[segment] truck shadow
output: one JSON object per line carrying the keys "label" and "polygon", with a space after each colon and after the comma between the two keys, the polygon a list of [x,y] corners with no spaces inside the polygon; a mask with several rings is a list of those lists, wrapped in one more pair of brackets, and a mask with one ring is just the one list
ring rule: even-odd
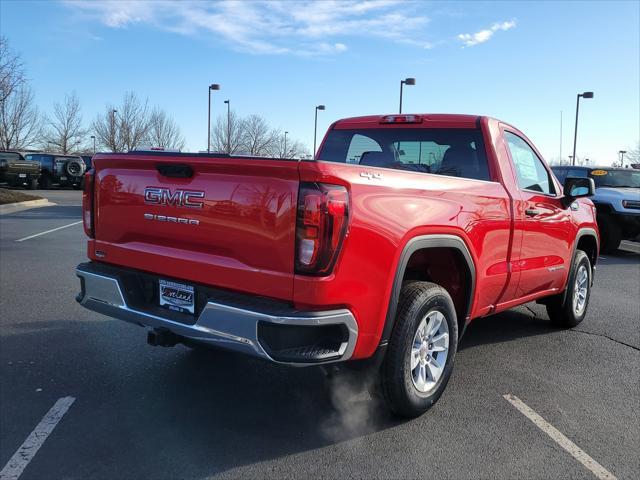
{"label": "truck shadow", "polygon": [[[62,320],[46,322],[4,323],[0,368],[3,383],[18,392],[34,391],[28,378],[41,377],[47,380],[47,390],[53,399],[68,395],[76,397],[77,402],[57,431],[56,440],[38,454],[45,465],[56,466],[49,473],[54,477],[86,477],[119,478],[125,470],[128,478],[205,478],[241,467],[318,449],[341,442],[352,441],[403,424],[403,420],[392,417],[379,402],[372,400],[366,390],[366,380],[358,385],[341,381],[339,376],[329,381],[319,368],[294,368],[272,364],[233,353],[213,350],[190,350],[180,345],[170,349],[145,346],[143,330],[117,321],[80,315],[75,321]],[[463,339],[461,355],[470,347],[555,332],[545,320],[514,311],[475,321]],[[74,452],[72,461],[60,461],[61,452]],[[431,422],[429,413],[416,422]],[[20,369],[30,369],[27,378]]]}
{"label": "truck shadow", "polygon": [[520,307],[516,310],[511,310],[490,316],[473,320],[461,340],[458,351],[479,346],[516,340],[526,337],[549,334],[561,331],[561,329],[554,327],[548,319],[543,306],[532,304]]}

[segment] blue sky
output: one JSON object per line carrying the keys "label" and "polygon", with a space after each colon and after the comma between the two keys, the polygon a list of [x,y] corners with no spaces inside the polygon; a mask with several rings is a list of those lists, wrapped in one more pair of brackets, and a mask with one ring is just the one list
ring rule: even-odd
{"label": "blue sky", "polygon": [[400,78],[416,77],[417,86],[405,87],[404,112],[472,113],[494,116],[518,126],[531,138],[548,160],[560,155],[560,111],[564,111],[563,157],[572,149],[576,93],[592,89],[596,98],[581,103],[577,156],[590,158],[591,162],[609,164],[617,158],[617,150],[633,147],[640,137],[640,31],[640,3],[635,1],[611,2],[405,2],[390,0],[309,2],[289,0],[269,2],[237,1],[233,2],[69,1],[0,1],[0,6],[0,31],[22,55],[41,111],[47,112],[70,91],[77,91],[87,125],[108,103],[119,103],[125,91],[133,91],[169,112],[180,125],[190,150],[206,149],[207,84],[220,82],[222,90],[214,93],[213,114],[221,113],[226,98],[239,115],[257,113],[309,146],[313,143],[313,106],[324,103],[328,109],[319,115],[319,133],[339,117],[396,112]]}

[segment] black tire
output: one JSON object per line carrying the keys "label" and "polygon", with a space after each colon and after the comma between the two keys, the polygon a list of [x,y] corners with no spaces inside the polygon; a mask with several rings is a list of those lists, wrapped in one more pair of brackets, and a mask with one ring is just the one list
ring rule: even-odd
{"label": "black tire", "polygon": [[84,166],[82,162],[78,160],[69,160],[65,165],[64,169],[67,174],[72,177],[77,177],[83,174]]}
{"label": "black tire", "polygon": [[[548,315],[552,323],[558,327],[567,328],[575,327],[583,320],[587,313],[592,283],[592,277],[593,273],[588,255],[583,250],[576,250],[568,280],[567,288],[565,293],[550,298],[546,305]],[[585,303],[583,309],[577,310],[575,295],[577,287],[576,278],[581,267],[586,268],[587,279],[586,280],[586,290]]]}
{"label": "black tire", "polygon": [[609,215],[605,214],[597,215],[597,222],[599,227],[601,238],[601,246],[600,248],[602,253],[615,253],[619,248],[622,238],[622,231],[618,223]]}
{"label": "black tire", "polygon": [[40,176],[40,187],[45,190],[51,188],[52,184],[51,178],[48,175],[44,174]]}
{"label": "black tire", "polygon": [[31,178],[28,183],[27,188],[29,190],[35,190],[38,188],[39,184],[38,180],[34,178]]}
{"label": "black tire", "polygon": [[[417,417],[432,407],[444,391],[453,369],[455,354],[457,349],[458,331],[456,312],[452,299],[446,290],[433,283],[416,281],[404,284],[399,301],[396,320],[384,362],[380,372],[381,377],[380,381],[383,397],[388,407],[394,414],[405,417]],[[415,384],[411,367],[411,352],[416,333],[422,321],[435,312],[440,312],[444,317],[449,336],[448,347],[444,367],[440,376],[428,391],[422,393]],[[431,362],[442,352],[436,352]]]}

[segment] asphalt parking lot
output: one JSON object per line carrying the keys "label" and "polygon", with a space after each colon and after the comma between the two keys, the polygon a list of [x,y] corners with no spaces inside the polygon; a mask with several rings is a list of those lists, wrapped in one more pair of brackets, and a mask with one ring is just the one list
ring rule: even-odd
{"label": "asphalt parking lot", "polygon": [[[617,254],[601,258],[587,318],[576,330],[559,330],[551,327],[543,307],[533,304],[474,322],[464,337],[450,384],[438,404],[423,417],[410,421],[395,420],[365,394],[339,380],[327,380],[320,370],[282,367],[224,352],[194,352],[182,346],[166,349],[147,346],[143,329],[84,310],[73,300],[79,288],[74,266],[85,260],[85,240],[81,225],[80,192],[62,190],[42,193],[58,205],[0,216],[0,468],[4,467],[58,400],[69,397],[74,399],[40,449],[26,463],[19,479],[97,478],[106,479],[243,477],[270,478],[597,478],[592,473],[503,397],[514,394],[618,479],[640,477],[640,248],[630,243]],[[16,241],[66,225],[70,226],[24,240]]]}

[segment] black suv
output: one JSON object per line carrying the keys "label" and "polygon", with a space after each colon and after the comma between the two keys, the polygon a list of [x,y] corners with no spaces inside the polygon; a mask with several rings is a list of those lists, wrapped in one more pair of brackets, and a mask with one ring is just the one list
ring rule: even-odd
{"label": "black suv", "polygon": [[39,161],[26,160],[20,152],[12,151],[0,151],[0,183],[12,186],[23,186],[29,189],[36,189],[38,186],[38,181],[40,177],[40,171],[41,167]]}
{"label": "black suv", "polygon": [[71,186],[77,189],[81,188],[86,167],[84,161],[81,156],[41,153],[35,153],[24,156],[28,160],[32,160],[39,161],[41,165],[41,171],[40,184],[43,189],[47,189],[56,184],[60,186]]}

